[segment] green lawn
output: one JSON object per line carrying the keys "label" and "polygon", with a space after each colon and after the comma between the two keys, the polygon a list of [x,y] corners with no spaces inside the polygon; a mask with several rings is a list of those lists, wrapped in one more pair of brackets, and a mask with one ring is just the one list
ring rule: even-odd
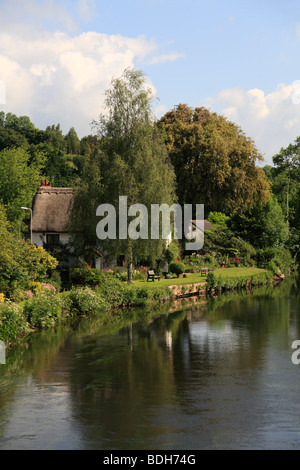
{"label": "green lawn", "polygon": [[257,268],[238,267],[234,267],[232,268],[217,269],[213,271],[216,275],[220,274],[223,278],[228,277],[228,278],[235,277],[242,277],[255,275],[266,271],[265,269]]}
{"label": "green lawn", "polygon": [[[187,275],[187,277],[183,277],[171,279],[161,279],[160,281],[156,280],[154,282],[150,281],[148,282],[143,280],[133,281],[131,285],[138,287],[142,287],[146,286],[150,288],[157,287],[161,286],[161,287],[173,285],[182,285],[195,283],[206,282],[207,278],[199,273],[192,273]],[[236,267],[232,268],[217,269],[213,271],[216,275],[220,274],[223,278],[250,277],[263,272],[267,270],[257,268]]]}
{"label": "green lawn", "polygon": [[193,274],[188,274],[187,277],[183,277],[171,279],[161,279],[160,281],[156,280],[154,282],[152,281],[146,282],[148,281],[140,280],[134,281],[133,280],[132,285],[138,287],[142,287],[146,286],[150,288],[157,287],[161,286],[161,287],[173,285],[180,285],[189,284],[193,283],[206,282],[206,276],[201,276],[201,274],[199,273],[191,273]]}

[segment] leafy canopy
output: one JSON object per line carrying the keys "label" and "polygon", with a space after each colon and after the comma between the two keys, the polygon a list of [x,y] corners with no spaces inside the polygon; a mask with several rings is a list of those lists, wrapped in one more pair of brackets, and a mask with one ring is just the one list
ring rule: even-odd
{"label": "leafy canopy", "polygon": [[[99,152],[90,159],[94,168],[93,175],[87,169],[75,198],[75,211],[73,219],[78,221],[81,214],[88,214],[87,222],[91,227],[87,232],[89,236],[89,240],[82,238],[81,245],[97,244],[96,236],[95,215],[97,205],[104,203],[110,203],[115,207],[118,221],[119,213],[119,196],[127,196],[128,207],[136,203],[144,204],[148,209],[148,214],[150,218],[150,205],[165,203],[172,206],[175,196],[175,176],[163,141],[159,131],[154,125],[151,105],[152,97],[151,91],[147,86],[144,74],[139,70],[126,69],[121,77],[112,80],[111,87],[106,93],[106,114],[101,114],[98,122],[93,122],[98,135],[100,146]],[[147,239],[107,240],[101,241],[101,249],[115,257],[119,254],[125,255],[129,266],[133,259],[144,259],[151,258],[153,262],[161,256],[165,244],[160,240],[153,240]],[[97,187],[98,194],[93,190],[93,186]]]}
{"label": "leafy canopy", "polygon": [[256,163],[262,159],[252,140],[244,135],[239,127],[222,116],[212,113],[204,107],[193,109],[184,104],[180,104],[167,113],[158,121],[157,126],[165,131],[165,140],[176,174],[179,203],[205,204],[205,210],[207,214],[212,211],[222,212],[229,214],[235,211],[243,211],[249,209],[257,202],[266,202],[270,194],[270,185],[262,169],[257,167]]}

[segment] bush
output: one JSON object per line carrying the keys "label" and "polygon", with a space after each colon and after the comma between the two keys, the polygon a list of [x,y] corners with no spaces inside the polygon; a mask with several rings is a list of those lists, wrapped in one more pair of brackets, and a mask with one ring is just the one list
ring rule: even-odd
{"label": "bush", "polygon": [[170,272],[171,272],[177,275],[178,278],[179,276],[179,275],[184,273],[185,271],[185,265],[183,262],[179,261],[174,261],[176,262],[171,263],[169,267]]}
{"label": "bush", "polygon": [[60,292],[62,283],[61,276],[59,272],[57,271],[53,271],[49,280],[49,284],[50,283],[55,286],[56,290],[56,292]]}
{"label": "bush", "polygon": [[111,278],[107,278],[98,286],[96,290],[108,303],[110,306],[117,307],[128,303],[128,287],[127,283],[121,281],[113,277]]}
{"label": "bush", "polygon": [[258,267],[262,268],[269,269],[275,273],[279,271],[283,272],[285,275],[289,275],[295,268],[295,261],[292,256],[289,250],[284,248],[270,247],[271,248],[261,249],[257,251],[256,258]]}
{"label": "bush", "polygon": [[180,254],[180,250],[179,247],[177,243],[173,241],[174,242],[171,242],[165,252],[165,256],[168,263],[172,263],[174,261],[178,258]]}
{"label": "bush", "polygon": [[106,277],[103,271],[98,269],[92,268],[76,268],[71,271],[71,280],[72,284],[77,285],[91,286],[95,286],[101,283],[105,278]]}
{"label": "bush", "polygon": [[23,314],[23,308],[19,305],[9,301],[0,304],[0,339],[5,342],[6,341],[12,341],[16,339],[20,334],[24,332],[28,329],[28,325],[25,318]]}
{"label": "bush", "polygon": [[47,328],[53,326],[61,319],[62,315],[63,305],[63,298],[57,295],[53,295],[46,291],[45,291],[30,300],[27,300],[24,305],[24,315],[28,323],[32,326],[41,329]]}
{"label": "bush", "polygon": [[85,313],[97,313],[108,309],[108,304],[101,295],[97,293],[89,287],[74,287],[68,292],[68,297],[71,303],[69,308],[75,312],[80,314]]}
{"label": "bush", "polygon": [[17,289],[14,289],[10,296],[10,301],[18,303],[34,297],[34,296],[33,292],[30,290],[24,290],[19,288],[15,288]]}

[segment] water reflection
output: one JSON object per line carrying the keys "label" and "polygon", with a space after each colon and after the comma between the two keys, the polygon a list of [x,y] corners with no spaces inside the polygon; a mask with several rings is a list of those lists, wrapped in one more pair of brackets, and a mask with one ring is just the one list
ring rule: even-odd
{"label": "water reflection", "polygon": [[136,323],[136,311],[120,316],[122,328],[103,327],[97,319],[84,319],[78,324],[34,336],[8,356],[5,369],[0,365],[0,420],[1,424],[0,447],[4,449],[157,449],[300,448],[300,428],[298,420],[299,370],[291,361],[291,343],[300,336],[299,288],[296,282],[286,282],[275,288],[259,288],[251,292],[231,293],[207,300],[192,299],[168,308],[167,312],[144,312],[144,320]]}

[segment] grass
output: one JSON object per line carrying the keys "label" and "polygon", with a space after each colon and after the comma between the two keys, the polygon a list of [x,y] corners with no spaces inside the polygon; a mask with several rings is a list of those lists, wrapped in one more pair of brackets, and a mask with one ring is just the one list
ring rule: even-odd
{"label": "grass", "polygon": [[173,285],[182,285],[194,283],[206,282],[206,276],[201,276],[201,274],[199,273],[192,273],[184,277],[169,279],[162,279],[159,281],[157,280],[148,282],[144,280],[139,280],[131,282],[133,286],[138,287],[144,287],[146,286],[150,288],[156,287],[163,287]]}
{"label": "grass", "polygon": [[238,267],[234,267],[232,268],[217,269],[213,271],[217,277],[219,275],[225,278],[239,277],[250,276],[248,277],[267,271],[264,269],[258,268]]}
{"label": "grass", "polygon": [[[195,283],[206,283],[207,277],[202,275],[202,277],[200,273],[192,273],[184,277],[169,279],[161,279],[160,281],[156,280],[154,282],[150,281],[141,280],[133,281],[131,285],[138,287],[142,287],[146,286],[149,288],[153,288],[169,286],[174,285],[183,285]],[[266,270],[258,268],[238,267],[219,269],[213,270],[216,276],[220,275],[224,278],[250,277],[266,271]]]}
{"label": "grass", "polygon": [[241,268],[232,268],[218,269],[209,273],[207,279],[207,288],[210,292],[212,290],[219,291],[228,290],[247,287],[248,286],[255,286],[263,284],[270,282],[273,277],[272,272],[264,269],[256,268]]}

